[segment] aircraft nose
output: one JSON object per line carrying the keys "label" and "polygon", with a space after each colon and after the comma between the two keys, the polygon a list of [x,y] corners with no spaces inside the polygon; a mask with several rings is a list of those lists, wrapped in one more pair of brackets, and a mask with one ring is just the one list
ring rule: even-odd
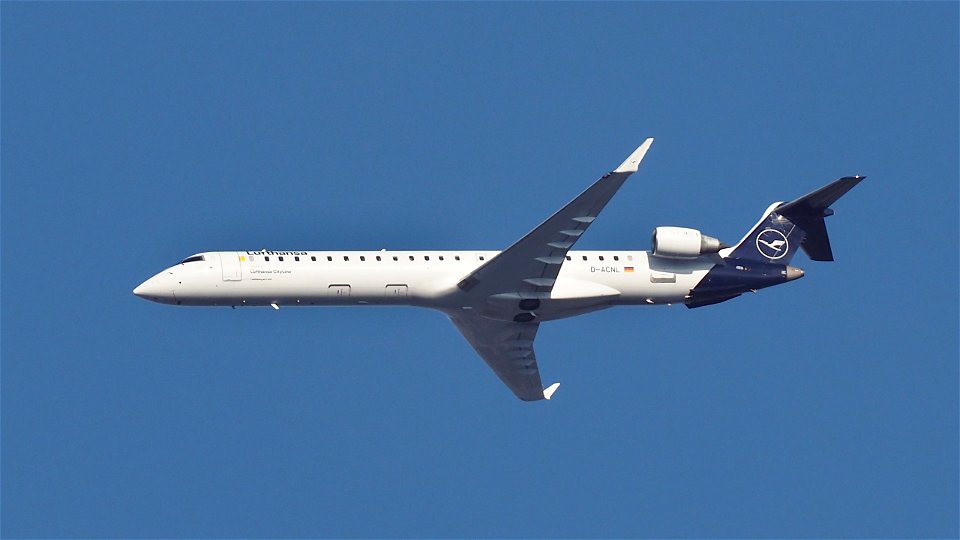
{"label": "aircraft nose", "polygon": [[148,298],[152,296],[157,296],[159,291],[154,280],[151,278],[137,286],[137,287],[133,289],[133,294],[142,298]]}
{"label": "aircraft nose", "polygon": [[169,287],[164,287],[160,280],[154,276],[133,289],[133,294],[138,297],[157,302],[163,302],[171,299],[173,292]]}

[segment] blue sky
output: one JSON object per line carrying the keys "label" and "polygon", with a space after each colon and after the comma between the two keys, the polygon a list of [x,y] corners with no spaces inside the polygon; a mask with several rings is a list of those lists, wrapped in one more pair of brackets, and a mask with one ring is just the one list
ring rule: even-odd
{"label": "blue sky", "polygon": [[[958,531],[958,9],[957,3],[674,4],[2,3],[2,532],[3,537],[957,537]],[[520,403],[505,389],[441,314],[413,309],[193,309],[156,305],[133,297],[131,288],[166,266],[197,251],[238,249],[498,249],[506,247],[619,162],[648,135],[657,138],[645,162],[579,244],[582,249],[646,249],[655,225],[690,226],[728,242],[737,241],[770,202],[794,198],[841,176],[864,173],[868,179],[835,205],[829,225],[837,262],[794,261],[808,273],[799,281],[708,308],[622,308],[544,325],[536,344],[544,379],[564,383],[551,403]]]}

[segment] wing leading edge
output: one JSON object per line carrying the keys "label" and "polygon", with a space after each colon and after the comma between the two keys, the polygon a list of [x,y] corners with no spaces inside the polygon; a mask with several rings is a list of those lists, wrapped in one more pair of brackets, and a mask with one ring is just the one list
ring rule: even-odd
{"label": "wing leading edge", "polygon": [[526,235],[460,281],[458,286],[474,298],[484,298],[493,294],[509,292],[538,293],[550,293],[567,253],[596,218],[629,176],[638,170],[639,165],[653,141],[649,138],[616,169],[604,175],[586,190]]}
{"label": "wing leading edge", "polygon": [[[621,187],[629,176],[638,170],[639,165],[654,140],[648,137],[619,167],[600,178],[586,190],[526,235],[460,281],[458,285],[475,306],[494,294],[516,293],[519,298],[535,301],[549,297],[567,253]],[[460,312],[450,316],[453,323],[495,373],[521,400],[530,401],[550,398],[559,383],[543,388],[533,348],[533,344],[539,325],[532,317],[525,321],[496,320],[474,312]]]}

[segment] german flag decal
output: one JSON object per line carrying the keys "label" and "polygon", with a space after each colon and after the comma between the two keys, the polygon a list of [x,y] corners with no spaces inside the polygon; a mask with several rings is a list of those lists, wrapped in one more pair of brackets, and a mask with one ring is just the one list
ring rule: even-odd
{"label": "german flag decal", "polygon": [[625,273],[630,273],[634,272],[634,267],[627,266],[623,268]]}

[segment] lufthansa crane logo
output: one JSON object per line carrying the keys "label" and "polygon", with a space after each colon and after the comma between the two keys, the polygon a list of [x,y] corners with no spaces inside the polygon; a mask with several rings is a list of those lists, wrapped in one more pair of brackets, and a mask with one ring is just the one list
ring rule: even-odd
{"label": "lufthansa crane logo", "polygon": [[789,249],[788,241],[786,237],[782,232],[775,229],[768,228],[764,230],[757,236],[756,243],[757,249],[763,256],[773,260],[779,259],[786,255]]}

